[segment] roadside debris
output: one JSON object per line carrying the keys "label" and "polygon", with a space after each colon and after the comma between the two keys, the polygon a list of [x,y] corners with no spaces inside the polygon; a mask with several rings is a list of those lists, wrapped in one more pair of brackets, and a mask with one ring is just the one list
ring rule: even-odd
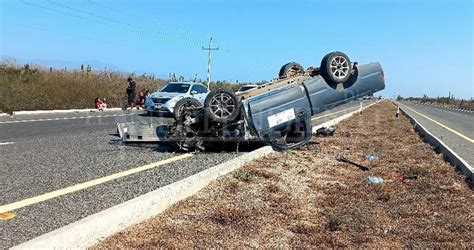
{"label": "roadside debris", "polygon": [[367,158],[367,160],[372,161],[377,161],[379,158],[376,156],[372,155],[368,155]]}
{"label": "roadside debris", "polygon": [[345,182],[341,181],[337,181],[336,183],[341,187],[346,188],[347,186],[347,184]]}
{"label": "roadside debris", "polygon": [[399,117],[400,109],[399,105],[398,107],[397,105],[396,117]]}
{"label": "roadside debris", "polygon": [[384,179],[377,177],[368,176],[367,179],[367,180],[369,183],[380,184],[384,182]]}
{"label": "roadside debris", "polygon": [[319,128],[316,132],[316,135],[329,136],[333,136],[335,132],[335,129],[330,127],[321,127],[323,128]]}
{"label": "roadside debris", "polygon": [[8,220],[13,218],[17,216],[15,214],[6,212],[7,213],[1,213],[0,215],[0,219],[3,220]]}
{"label": "roadside debris", "polygon": [[289,150],[288,152],[295,155],[298,155],[300,153],[296,150]]}
{"label": "roadside debris", "polygon": [[404,183],[408,180],[417,180],[418,178],[418,176],[416,175],[404,175],[406,176],[401,176],[398,178],[400,182]]}
{"label": "roadside debris", "polygon": [[349,163],[353,165],[358,167],[360,169],[364,171],[368,171],[369,169],[368,167],[357,163],[352,161],[348,159],[343,156],[338,156],[340,157],[336,157],[336,160],[340,162]]}

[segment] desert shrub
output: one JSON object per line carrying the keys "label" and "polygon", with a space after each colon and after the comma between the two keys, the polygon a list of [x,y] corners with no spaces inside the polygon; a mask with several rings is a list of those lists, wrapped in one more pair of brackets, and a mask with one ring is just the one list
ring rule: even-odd
{"label": "desert shrub", "polygon": [[[112,107],[121,107],[125,104],[126,98],[125,91],[127,74],[118,72],[81,70],[73,71],[47,69],[39,67],[34,67],[30,65],[21,66],[12,64],[2,63],[0,66],[0,109],[5,112],[16,110],[61,109],[84,108],[94,108],[94,98],[99,97],[107,99],[107,103]],[[165,84],[165,80],[158,79],[148,76],[134,76],[138,84],[137,91],[144,89],[156,90]]]}
{"label": "desert shrub", "polygon": [[[130,74],[108,70],[98,71],[94,71],[88,64],[86,68],[83,64],[80,69],[76,70],[56,69],[26,64],[27,65],[19,65],[9,61],[3,61],[0,65],[0,112],[8,112],[22,110],[78,109],[85,108],[93,108],[95,105],[94,100],[98,97],[106,99],[109,107],[122,107],[126,105],[126,95],[125,90],[127,83],[126,79]],[[156,91],[171,80],[156,79],[154,75],[144,75],[133,76],[137,82],[137,92],[148,89],[152,92]],[[215,81],[210,84],[211,90],[218,89],[227,89],[235,91],[244,84],[231,83],[226,81]]]}

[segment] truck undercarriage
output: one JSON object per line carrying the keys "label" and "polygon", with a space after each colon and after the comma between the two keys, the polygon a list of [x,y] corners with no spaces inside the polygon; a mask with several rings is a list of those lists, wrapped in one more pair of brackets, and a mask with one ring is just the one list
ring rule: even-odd
{"label": "truck undercarriage", "polygon": [[340,52],[333,52],[326,55],[322,60],[319,68],[310,67],[305,70],[301,65],[293,62],[283,65],[277,78],[272,81],[238,95],[228,90],[213,90],[207,97],[203,106],[192,98],[185,98],[176,103],[174,121],[167,124],[118,124],[119,132],[124,142],[139,141],[154,141],[174,143],[182,150],[204,150],[208,147],[224,142],[234,142],[239,143],[245,141],[261,141],[269,144],[277,150],[284,150],[298,147],[305,144],[311,139],[312,133],[311,117],[326,110],[367,95],[372,94],[385,88],[383,71],[379,63],[373,63],[362,65],[351,63],[346,55]]}

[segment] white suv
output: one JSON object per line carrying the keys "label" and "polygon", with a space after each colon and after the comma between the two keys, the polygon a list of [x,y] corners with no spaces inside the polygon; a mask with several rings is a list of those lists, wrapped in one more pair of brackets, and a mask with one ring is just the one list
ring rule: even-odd
{"label": "white suv", "polygon": [[151,113],[162,111],[169,112],[173,113],[176,103],[180,100],[187,97],[195,99],[203,104],[205,99],[210,92],[208,88],[200,83],[188,82],[170,82],[157,92],[152,93],[145,101],[145,110]]}

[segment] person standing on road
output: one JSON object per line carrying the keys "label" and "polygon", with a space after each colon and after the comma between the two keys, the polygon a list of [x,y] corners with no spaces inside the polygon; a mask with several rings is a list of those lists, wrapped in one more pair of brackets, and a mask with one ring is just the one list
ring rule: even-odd
{"label": "person standing on road", "polygon": [[128,77],[127,82],[128,80],[128,85],[126,89],[126,90],[128,97],[128,104],[130,107],[130,109],[133,109],[135,101],[134,103],[134,101],[136,93],[136,83],[133,79],[132,77]]}

